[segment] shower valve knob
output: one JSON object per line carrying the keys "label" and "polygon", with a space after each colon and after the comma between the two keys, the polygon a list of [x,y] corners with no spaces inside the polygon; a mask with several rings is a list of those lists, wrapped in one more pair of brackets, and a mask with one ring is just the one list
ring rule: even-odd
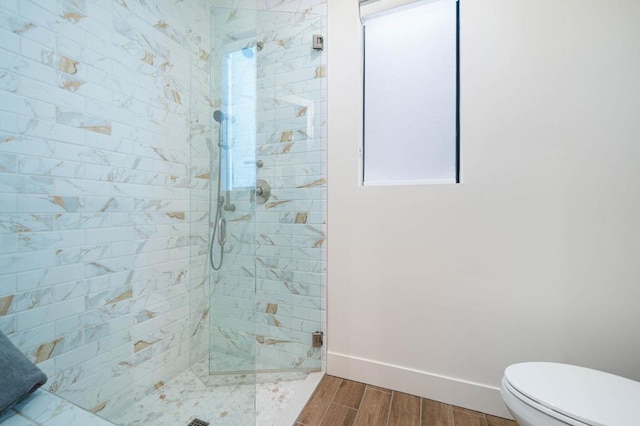
{"label": "shower valve knob", "polygon": [[257,204],[263,204],[270,198],[271,192],[271,187],[266,181],[262,179],[258,179],[256,183],[255,192],[255,199]]}

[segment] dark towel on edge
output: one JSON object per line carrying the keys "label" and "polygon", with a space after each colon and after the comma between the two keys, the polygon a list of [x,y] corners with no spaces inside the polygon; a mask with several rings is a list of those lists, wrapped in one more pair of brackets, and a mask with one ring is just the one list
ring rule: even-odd
{"label": "dark towel on edge", "polygon": [[47,377],[42,371],[23,355],[1,331],[0,334],[0,416],[27,396],[46,383]]}

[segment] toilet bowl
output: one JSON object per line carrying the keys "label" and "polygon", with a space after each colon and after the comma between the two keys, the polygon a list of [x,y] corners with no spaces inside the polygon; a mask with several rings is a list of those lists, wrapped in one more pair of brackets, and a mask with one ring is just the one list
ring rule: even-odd
{"label": "toilet bowl", "polygon": [[589,426],[629,426],[640,425],[640,383],[629,379],[596,370],[565,364],[538,362],[510,365],[505,371],[502,383],[502,397],[509,410],[520,426],[556,426],[560,425]]}

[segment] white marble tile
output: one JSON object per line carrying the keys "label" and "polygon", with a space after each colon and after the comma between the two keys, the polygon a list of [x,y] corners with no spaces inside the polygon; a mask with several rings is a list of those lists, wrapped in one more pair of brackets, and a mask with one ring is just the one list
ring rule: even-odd
{"label": "white marble tile", "polygon": [[38,424],[24,417],[17,413],[13,412],[6,417],[0,418],[0,423],[4,426],[33,426]]}
{"label": "white marble tile", "polygon": [[74,405],[67,401],[44,390],[38,390],[14,407],[9,415],[0,419],[2,425],[18,426],[33,425],[62,426],[88,425],[105,426],[113,424]]}
{"label": "white marble tile", "polygon": [[72,404],[58,397],[40,389],[28,397],[14,408],[21,415],[28,418],[36,423],[40,423],[58,415],[63,412],[71,408]]}
{"label": "white marble tile", "polygon": [[110,426],[112,423],[100,418],[95,415],[81,409],[75,406],[48,420],[41,422],[42,426],[62,426],[81,425],[104,426]]}
{"label": "white marble tile", "polygon": [[[195,417],[218,425],[245,425],[272,426],[276,425],[281,414],[303,386],[306,375],[295,374],[292,381],[285,375],[271,374],[267,377],[252,378],[260,383],[243,384],[245,385],[231,384],[207,387],[191,369],[162,386],[144,399],[135,404],[132,408],[113,419],[116,424],[125,425],[167,425],[186,424]],[[229,378],[229,382],[233,382],[237,378]]]}
{"label": "white marble tile", "polygon": [[[324,55],[308,51],[311,33],[322,33],[324,22],[315,15],[325,4],[323,0],[224,1],[225,7],[245,9],[244,18],[257,25],[253,39],[264,41],[258,78],[260,158],[265,162],[265,178],[274,185],[273,201],[287,201],[267,212],[248,205],[249,190],[233,193],[242,215],[249,211],[256,226],[242,221],[231,225],[225,276],[210,274],[221,287],[210,288],[207,261],[210,182],[211,139],[216,139],[210,112],[218,105],[219,70],[210,66],[215,55],[210,36],[210,4],[206,0],[145,2],[42,0],[4,1],[3,7],[11,19],[0,19],[0,30],[8,42],[0,55],[7,67],[0,75],[0,201],[2,245],[0,256],[0,281],[7,283],[0,295],[0,328],[16,336],[21,348],[29,353],[58,339],[62,342],[41,365],[52,375],[48,387],[71,397],[85,408],[104,407],[105,414],[142,400],[158,381],[168,381],[192,360],[207,355],[212,318],[230,329],[236,319],[245,319],[237,333],[229,331],[247,351],[260,354],[259,367],[316,366],[319,353],[308,350],[309,332],[322,323],[317,299],[323,295],[325,250],[324,189],[308,186],[326,175]],[[260,300],[243,303],[243,289],[257,286],[264,292]],[[222,295],[235,309],[220,309],[207,298]],[[265,235],[259,257],[250,257],[260,235]],[[238,392],[237,403],[246,402],[246,395]],[[154,342],[141,351],[139,341]],[[241,19],[229,23],[235,32]],[[258,17],[253,9],[267,9]],[[309,296],[296,301],[293,295]],[[153,316],[139,322],[139,316]]]}

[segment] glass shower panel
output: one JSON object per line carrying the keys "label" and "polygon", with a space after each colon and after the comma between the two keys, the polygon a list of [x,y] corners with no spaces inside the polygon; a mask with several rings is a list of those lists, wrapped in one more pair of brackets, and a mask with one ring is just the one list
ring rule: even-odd
{"label": "glass shower panel", "polygon": [[[208,371],[200,374],[207,384],[232,383],[251,383],[260,372],[299,372],[320,371],[322,349],[312,347],[312,333],[322,329],[321,306],[325,267],[324,243],[326,230],[325,215],[325,82],[324,53],[311,48],[313,34],[324,34],[324,17],[316,14],[213,7],[212,12],[211,89],[211,157],[210,232],[215,227],[218,208],[226,224],[226,240],[222,248],[224,255],[219,271],[209,267],[209,348]],[[271,197],[265,201],[256,196],[256,182],[271,188]],[[220,239],[216,236],[213,247],[215,266],[220,263]]]}
{"label": "glass shower panel", "polygon": [[258,55],[258,98],[261,106],[258,110],[258,160],[265,164],[258,171],[258,177],[270,183],[273,195],[267,203],[256,206],[256,363],[259,371],[319,371],[321,366],[321,348],[312,348],[312,333],[321,330],[321,303],[324,262],[325,218],[325,168],[324,126],[326,121],[325,106],[325,59],[323,51],[313,49],[313,35],[324,35],[325,22],[323,16],[312,13],[296,13],[263,11],[260,16],[261,33],[258,38],[264,42],[264,49]]}
{"label": "glass shower panel", "polygon": [[[220,173],[212,173],[212,179],[220,178],[220,194],[214,193],[217,186],[212,181],[211,212],[222,203],[220,215],[226,222],[226,240],[223,246],[224,256],[222,267],[217,271],[212,271],[210,283],[210,336],[209,375],[236,374],[242,375],[255,371],[255,210],[256,157],[257,63],[256,34],[258,13],[254,10],[240,9],[212,8],[212,90],[211,97],[214,108],[223,119],[213,123],[214,139],[212,157],[221,156],[219,164]],[[252,381],[250,375],[241,378],[244,383]],[[218,240],[213,246],[220,245]]]}

